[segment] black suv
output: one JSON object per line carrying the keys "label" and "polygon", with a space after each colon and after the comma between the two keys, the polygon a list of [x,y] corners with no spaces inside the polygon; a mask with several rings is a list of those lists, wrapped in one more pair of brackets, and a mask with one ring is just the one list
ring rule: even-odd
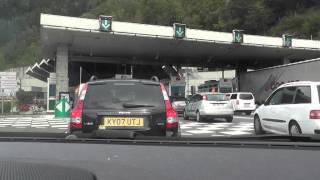
{"label": "black suv", "polygon": [[71,132],[78,130],[87,133],[103,134],[108,137],[113,136],[110,134],[119,134],[132,136],[139,135],[162,136],[179,136],[179,124],[177,114],[175,110],[172,106],[164,86],[159,82],[148,80],[138,80],[134,79],[126,80],[110,79],[108,80],[99,80],[87,83],[81,96],[85,96],[76,105],[71,114],[71,122],[70,127]]}

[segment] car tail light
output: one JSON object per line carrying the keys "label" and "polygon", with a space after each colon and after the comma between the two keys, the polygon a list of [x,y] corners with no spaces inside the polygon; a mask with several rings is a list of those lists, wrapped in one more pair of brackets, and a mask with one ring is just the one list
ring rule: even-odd
{"label": "car tail light", "polygon": [[173,108],[170,101],[164,86],[163,84],[160,84],[162,93],[164,97],[166,112],[166,127],[167,129],[178,128],[178,119],[176,110]]}
{"label": "car tail light", "polygon": [[319,119],[320,121],[320,110],[312,110],[311,109],[309,118],[312,119]]}
{"label": "car tail light", "polygon": [[79,95],[79,99],[77,103],[76,104],[75,108],[72,110],[71,114],[71,118],[70,127],[74,129],[81,129],[82,127],[82,118],[83,112],[84,100],[85,96],[88,86],[86,83],[81,90]]}
{"label": "car tail light", "polygon": [[82,127],[82,122],[83,106],[83,100],[79,100],[76,106],[73,110],[71,114],[71,122],[70,124],[71,128],[77,129],[81,129]]}
{"label": "car tail light", "polygon": [[203,97],[203,100],[208,100],[208,98],[205,94]]}
{"label": "car tail light", "polygon": [[239,100],[236,100],[236,104],[239,105]]}

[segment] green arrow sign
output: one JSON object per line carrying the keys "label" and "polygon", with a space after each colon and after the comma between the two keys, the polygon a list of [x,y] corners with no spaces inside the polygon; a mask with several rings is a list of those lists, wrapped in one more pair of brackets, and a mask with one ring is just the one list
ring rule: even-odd
{"label": "green arrow sign", "polygon": [[55,117],[58,118],[66,118],[70,116],[70,106],[68,101],[64,98],[63,98],[59,101],[58,102],[55,108]]}
{"label": "green arrow sign", "polygon": [[184,38],[186,34],[186,25],[184,24],[174,23],[174,37],[180,39]]}
{"label": "green arrow sign", "polygon": [[236,43],[243,43],[243,31],[241,30],[233,30],[233,42]]}
{"label": "green arrow sign", "polygon": [[282,37],[283,43],[283,47],[292,47],[292,36],[287,34],[284,34]]}
{"label": "green arrow sign", "polygon": [[112,16],[101,16],[103,15],[99,16],[100,27],[100,31],[104,31],[107,32],[112,31]]}

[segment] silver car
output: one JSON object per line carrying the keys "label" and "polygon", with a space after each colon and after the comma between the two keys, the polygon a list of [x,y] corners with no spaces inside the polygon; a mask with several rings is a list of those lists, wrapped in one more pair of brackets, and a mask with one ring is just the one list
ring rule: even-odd
{"label": "silver car", "polygon": [[204,119],[205,118],[225,118],[227,122],[232,122],[234,113],[233,107],[226,95],[227,94],[217,93],[207,93],[205,94],[197,94],[191,97],[191,98],[187,103],[184,113],[184,119],[189,119],[189,117],[195,117],[198,122]]}
{"label": "silver car", "polygon": [[182,114],[184,111],[186,104],[186,98],[182,97],[171,97],[170,100],[171,98],[172,105],[179,114]]}

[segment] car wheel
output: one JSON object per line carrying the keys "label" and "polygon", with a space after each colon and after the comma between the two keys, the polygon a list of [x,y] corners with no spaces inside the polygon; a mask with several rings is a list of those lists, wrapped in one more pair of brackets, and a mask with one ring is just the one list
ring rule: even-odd
{"label": "car wheel", "polygon": [[202,119],[199,111],[197,111],[196,116],[196,120],[197,122],[201,122]]}
{"label": "car wheel", "polygon": [[289,133],[290,137],[292,135],[297,135],[302,134],[301,128],[300,127],[297,123],[293,121],[293,123],[292,121],[289,125]]}
{"label": "car wheel", "polygon": [[184,111],[183,116],[185,120],[188,120],[190,118],[186,115],[186,111]]}
{"label": "car wheel", "polygon": [[227,118],[226,119],[227,122],[232,122],[233,121],[233,117],[229,117]]}
{"label": "car wheel", "polygon": [[256,115],[254,118],[254,126],[255,134],[260,135],[261,134],[265,134],[265,132],[262,127],[261,124],[260,118]]}

